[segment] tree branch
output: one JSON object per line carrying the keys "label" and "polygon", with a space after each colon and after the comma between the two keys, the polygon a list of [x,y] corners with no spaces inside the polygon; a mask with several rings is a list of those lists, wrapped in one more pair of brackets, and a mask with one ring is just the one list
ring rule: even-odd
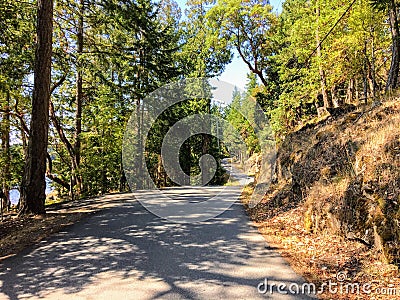
{"label": "tree branch", "polygon": [[66,182],[52,173],[52,161],[51,157],[48,152],[47,154],[48,166],[48,168],[46,172],[46,177],[51,180],[62,186],[68,190],[70,190],[70,185]]}
{"label": "tree branch", "polygon": [[53,93],[58,87],[62,85],[62,83],[66,80],[67,74],[68,73],[64,73],[62,77],[60,78],[58,82],[57,82],[52,86],[50,90],[50,94],[54,94]]}
{"label": "tree branch", "polygon": [[71,157],[75,156],[74,155],[74,151],[73,147],[66,136],[62,127],[55,113],[54,105],[51,99],[50,101],[49,110],[50,114],[50,118],[61,140],[64,144],[66,146],[67,150]]}
{"label": "tree branch", "polygon": [[239,28],[236,34],[237,38],[237,43],[236,48],[240,56],[245,64],[249,67],[250,71],[257,75],[260,79],[264,86],[267,86],[267,81],[264,77],[262,73],[262,70],[257,69],[257,66],[253,67],[251,63],[248,61],[243,52],[240,46],[240,30]]}

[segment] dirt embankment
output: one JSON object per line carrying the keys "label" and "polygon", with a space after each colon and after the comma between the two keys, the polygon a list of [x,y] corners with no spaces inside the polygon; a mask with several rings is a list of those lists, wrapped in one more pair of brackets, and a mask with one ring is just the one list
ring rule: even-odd
{"label": "dirt embankment", "polygon": [[282,250],[308,279],[318,281],[330,278],[340,271],[345,271],[350,279],[365,282],[369,280],[382,280],[389,284],[399,283],[397,267],[400,263],[400,99],[385,102],[377,107],[364,107],[352,112],[334,117],[330,117],[315,124],[308,125],[286,137],[279,147],[275,178],[268,193],[260,204],[253,209],[248,209],[249,213],[269,240]]}
{"label": "dirt embankment", "polygon": [[26,248],[37,243],[68,226],[72,225],[79,221],[83,218],[114,206],[119,205],[133,197],[128,193],[123,194],[118,193],[89,199],[85,199],[53,204],[46,207],[47,213],[45,216],[33,216],[17,217],[15,212],[8,214],[5,220],[0,223],[0,262],[7,258],[15,255]]}

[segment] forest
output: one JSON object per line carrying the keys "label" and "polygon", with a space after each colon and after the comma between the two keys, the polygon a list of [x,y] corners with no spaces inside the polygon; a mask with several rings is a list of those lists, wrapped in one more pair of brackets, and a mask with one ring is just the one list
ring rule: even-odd
{"label": "forest", "polygon": [[[145,146],[147,152],[146,163],[161,187],[170,185],[161,165],[159,141],[171,126],[183,117],[195,113],[219,113],[238,128],[246,141],[249,156],[259,150],[248,123],[242,121],[233,108],[244,103],[247,97],[254,97],[268,116],[277,141],[284,141],[286,136],[311,120],[343,110],[350,110],[369,103],[377,103],[381,94],[394,92],[398,84],[400,52],[398,5],[394,0],[288,0],[282,3],[282,10],[278,15],[268,0],[188,0],[184,12],[174,0],[69,0],[7,1],[0,2],[0,87],[1,179],[3,194],[2,209],[10,208],[10,191],[18,189],[21,195],[19,206],[20,214],[41,214],[45,212],[46,186],[51,186],[59,197],[78,199],[128,189],[121,161],[122,140],[126,124],[131,114],[141,110],[145,96],[166,84],[186,78],[212,78],[221,74],[236,54],[248,67],[248,84],[245,93],[235,95],[233,103],[221,112],[208,99],[184,102],[169,109],[159,120],[158,126],[153,127],[152,142]],[[208,152],[220,158],[224,155],[217,148],[217,140],[207,135],[199,135],[191,138],[183,147],[180,159],[186,167],[186,174],[198,174],[198,157]],[[224,177],[221,169],[213,181],[218,184]]]}

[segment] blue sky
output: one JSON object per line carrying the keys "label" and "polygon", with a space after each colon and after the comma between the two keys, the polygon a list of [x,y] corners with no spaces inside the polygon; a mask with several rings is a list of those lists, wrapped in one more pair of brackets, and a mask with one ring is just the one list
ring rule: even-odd
{"label": "blue sky", "polygon": [[[229,65],[227,65],[224,72],[218,79],[235,85],[239,88],[244,90],[247,80],[247,75],[250,71],[243,61],[239,58],[237,53],[235,53],[233,60]],[[280,12],[281,7],[283,0],[270,0],[271,5],[274,7],[274,11]],[[184,14],[184,10],[186,2],[186,0],[176,0],[182,9],[182,14]]]}

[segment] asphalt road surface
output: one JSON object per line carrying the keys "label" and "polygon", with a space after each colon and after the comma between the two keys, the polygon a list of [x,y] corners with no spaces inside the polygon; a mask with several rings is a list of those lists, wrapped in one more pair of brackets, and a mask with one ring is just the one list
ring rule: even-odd
{"label": "asphalt road surface", "polygon": [[[309,299],[305,295],[291,293],[297,290],[302,291],[304,280],[293,271],[274,249],[268,246],[263,238],[249,221],[241,204],[237,201],[221,215],[212,219],[197,223],[174,223],[156,216],[148,211],[134,198],[133,194],[123,194],[103,197],[97,200],[113,204],[100,212],[89,217],[16,256],[3,261],[0,267],[0,299],[139,299]],[[213,192],[210,188],[181,188],[169,189],[170,194],[179,195],[179,201],[191,201],[200,197],[203,191],[206,196]]]}

